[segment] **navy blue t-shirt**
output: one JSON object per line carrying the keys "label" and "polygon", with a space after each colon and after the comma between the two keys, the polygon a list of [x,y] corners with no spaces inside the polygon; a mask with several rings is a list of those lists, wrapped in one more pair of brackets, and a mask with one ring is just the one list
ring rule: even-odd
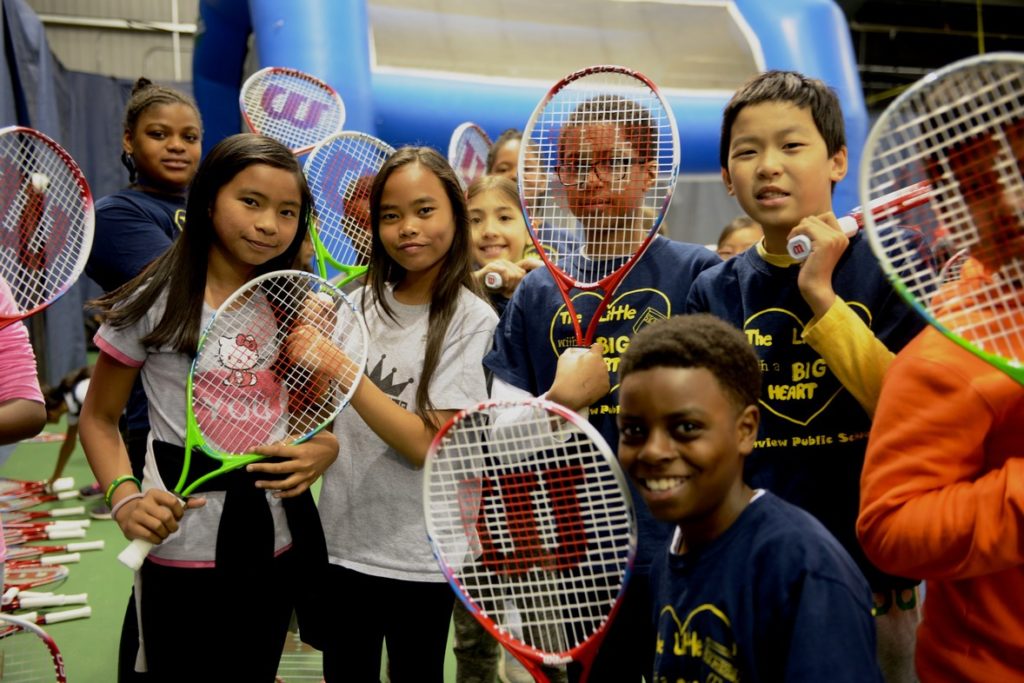
{"label": "navy blue t-shirt", "polygon": [[[756,447],[745,463],[745,477],[750,486],[768,490],[811,513],[841,542],[876,590],[905,587],[917,582],[885,575],[867,561],[856,538],[855,525],[859,502],[859,482],[871,420],[867,413],[800,334],[814,315],[798,289],[799,266],[779,267],[767,263],[754,247],[700,276],[691,291],[686,312],[709,312],[743,330],[761,361],[763,375],[760,428]],[[897,295],[883,274],[863,234],[854,236],[833,272],[833,288],[887,348],[896,353],[921,330],[925,322]]]}
{"label": "navy blue t-shirt", "polygon": [[[152,194],[130,188],[126,188],[97,200],[95,232],[92,248],[85,269],[86,274],[106,292],[113,291],[139,274],[143,268],[169,248],[184,226],[186,199],[182,196]],[[127,425],[130,430],[148,430],[148,406],[140,382],[136,382],[126,407]]]}
{"label": "navy blue t-shirt", "polygon": [[707,546],[678,555],[663,549],[651,569],[652,602],[657,633],[654,667],[655,681],[699,681],[788,682],[871,683],[883,681],[876,662],[876,637],[870,589],[858,568],[836,540],[812,516],[766,491],[746,508],[725,532]]}
{"label": "navy blue t-shirt", "polygon": [[[615,452],[618,446],[618,363],[632,336],[647,324],[682,313],[692,283],[700,272],[721,262],[718,256],[702,246],[675,242],[659,235],[623,280],[596,330],[595,341],[604,344],[612,391],[590,407],[590,421],[601,433]],[[499,379],[536,396],[548,390],[554,377],[558,358],[565,349],[576,346],[574,329],[564,302],[551,275],[546,268],[538,268],[527,274],[508,303],[495,332],[494,346],[484,359],[484,364]],[[634,491],[640,531],[640,542],[634,568],[641,573],[646,572],[654,548],[661,547],[672,527],[654,519],[638,494]],[[572,290],[572,300],[585,329],[602,297],[602,293]]]}

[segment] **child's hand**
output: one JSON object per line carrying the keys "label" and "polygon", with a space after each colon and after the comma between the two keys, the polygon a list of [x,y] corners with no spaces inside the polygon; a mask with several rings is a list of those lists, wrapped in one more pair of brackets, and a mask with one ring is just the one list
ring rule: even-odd
{"label": "child's hand", "polygon": [[119,509],[114,519],[120,527],[124,536],[130,540],[141,538],[155,544],[159,544],[178,529],[178,522],[186,509],[196,508],[205,505],[205,499],[200,497],[191,497],[183,504],[180,498],[171,492],[150,488],[143,497],[128,502]]}
{"label": "child's hand", "polygon": [[277,462],[256,462],[247,466],[247,472],[261,472],[287,476],[282,479],[259,480],[255,483],[258,488],[275,490],[274,496],[278,498],[286,498],[298,496],[307,490],[328,468],[336,460],[339,450],[338,440],[330,430],[326,428],[304,443],[289,445],[267,445],[256,448],[253,453],[284,459]]}
{"label": "child's hand", "polygon": [[313,325],[299,324],[291,333],[285,342],[287,356],[295,364],[315,372],[325,373],[339,380],[342,391],[347,393],[350,389],[348,382],[359,375],[360,370],[347,355]]}
{"label": "child's hand", "polygon": [[517,262],[517,265],[524,270],[528,272],[540,267],[544,267],[544,262],[539,258],[525,258]]}
{"label": "child's hand", "polygon": [[515,289],[526,274],[526,270],[518,265],[504,259],[500,259],[488,263],[476,271],[474,275],[479,283],[486,285],[485,278],[490,273],[496,273],[500,278],[500,289],[496,289],[505,297],[510,299]]}
{"label": "child's hand", "polygon": [[849,244],[849,238],[844,234],[833,213],[829,212],[824,214],[804,218],[789,234],[787,239],[791,239],[799,235],[806,235],[811,241],[811,252],[802,264],[798,278],[798,284],[801,294],[812,310],[817,319],[828,311],[835,299],[835,293],[832,286],[832,276],[836,265]]}
{"label": "child's hand", "polygon": [[296,321],[297,325],[307,324],[313,326],[327,336],[332,335],[335,329],[337,317],[334,311],[334,303],[330,296],[324,293],[318,294],[311,293],[304,300],[299,314]]}
{"label": "child's hand", "polygon": [[593,344],[589,349],[575,348],[568,349],[559,357],[554,380],[547,394],[548,399],[577,411],[588,407],[608,393],[611,389],[607,367],[603,359],[604,347],[600,344]]}

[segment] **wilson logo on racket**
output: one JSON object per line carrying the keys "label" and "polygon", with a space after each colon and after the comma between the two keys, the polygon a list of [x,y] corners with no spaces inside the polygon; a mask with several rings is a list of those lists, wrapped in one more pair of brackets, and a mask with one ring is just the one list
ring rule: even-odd
{"label": "wilson logo on racket", "polygon": [[[470,535],[475,528],[482,546],[481,562],[488,570],[511,576],[523,575],[538,567],[546,571],[562,571],[574,569],[585,557],[588,542],[576,491],[584,476],[581,466],[568,466],[539,472],[529,471],[510,473],[494,479],[488,477],[460,482],[465,494],[459,497],[460,505],[469,500],[478,500],[482,512],[478,518],[476,506],[463,510],[462,518]],[[549,514],[553,521],[558,546],[550,550],[543,542],[534,497],[547,495]],[[495,535],[512,538],[513,549],[505,552],[495,540]],[[503,524],[508,528],[492,535],[492,524]],[[500,515],[487,514],[498,504],[504,509]]]}
{"label": "wilson logo on racket", "polygon": [[297,92],[293,92],[275,84],[267,85],[261,97],[261,105],[268,117],[280,120],[284,120],[299,128],[306,129],[312,129],[319,125],[322,117],[325,112],[331,111],[333,104],[318,101]]}

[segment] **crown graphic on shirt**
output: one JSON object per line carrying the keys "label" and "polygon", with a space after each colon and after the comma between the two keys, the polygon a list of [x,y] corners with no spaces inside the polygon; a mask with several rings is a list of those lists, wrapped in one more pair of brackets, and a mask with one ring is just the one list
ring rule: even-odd
{"label": "crown graphic on shirt", "polygon": [[383,374],[383,362],[387,354],[383,354],[378,362],[367,374],[370,380],[385,393],[395,398],[397,398],[407,386],[414,382],[413,378],[401,383],[395,383],[394,378],[397,368],[393,367],[390,372],[386,377]]}

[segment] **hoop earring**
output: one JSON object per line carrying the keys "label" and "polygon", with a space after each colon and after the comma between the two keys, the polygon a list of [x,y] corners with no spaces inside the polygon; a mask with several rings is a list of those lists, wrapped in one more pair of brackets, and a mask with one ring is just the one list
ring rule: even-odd
{"label": "hoop earring", "polygon": [[126,151],[122,151],[120,159],[123,166],[128,170],[130,183],[134,183],[137,179],[137,170],[134,158],[132,154]]}

